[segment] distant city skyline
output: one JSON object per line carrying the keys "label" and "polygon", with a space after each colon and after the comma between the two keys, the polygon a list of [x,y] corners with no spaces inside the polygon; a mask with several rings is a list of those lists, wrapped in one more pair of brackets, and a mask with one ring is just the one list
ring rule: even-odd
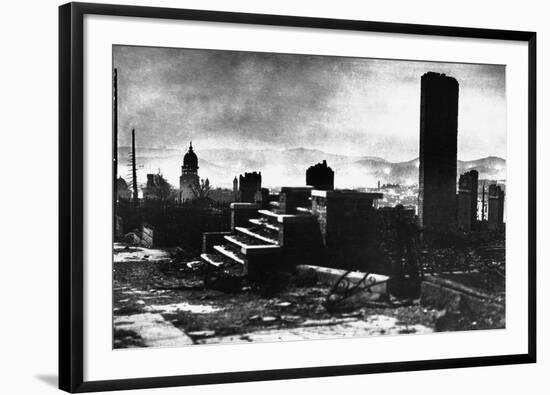
{"label": "distant city skyline", "polygon": [[119,88],[119,146],[129,146],[132,127],[136,129],[138,147],[180,149],[183,155],[189,142],[203,149],[269,148],[281,150],[300,147],[346,156],[378,156],[393,162],[407,161],[418,157],[420,106],[420,77],[424,72],[431,71],[445,73],[457,79],[459,84],[458,159],[469,160],[490,156],[506,157],[506,124],[505,67],[500,65],[478,65],[300,55],[145,47],[113,46],[113,63],[118,70]]}
{"label": "distant city skyline", "polygon": [[[418,159],[404,162],[387,162],[383,158],[369,157],[350,157],[342,155],[336,155],[319,151],[297,148],[285,150],[272,149],[256,150],[245,147],[241,149],[204,149],[193,142],[194,152],[198,155],[199,178],[208,178],[214,187],[232,188],[233,178],[245,172],[261,171],[263,176],[262,184],[267,187],[298,186],[305,184],[305,172],[308,167],[325,160],[335,172],[335,187],[340,188],[351,188],[374,187],[379,180],[383,183],[401,183],[407,185],[418,184]],[[138,146],[136,150],[138,169],[138,182],[145,183],[147,173],[162,173],[172,185],[178,186],[184,154],[188,149],[153,149]],[[506,160],[493,157],[467,162],[459,161],[459,173],[474,168],[478,168],[483,179],[504,180],[506,176]],[[119,176],[128,177],[130,173],[129,160],[130,147],[119,147]]]}

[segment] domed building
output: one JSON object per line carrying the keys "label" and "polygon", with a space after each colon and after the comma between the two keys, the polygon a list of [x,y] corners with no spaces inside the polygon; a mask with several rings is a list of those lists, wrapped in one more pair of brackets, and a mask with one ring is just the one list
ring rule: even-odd
{"label": "domed building", "polygon": [[180,202],[183,202],[191,200],[195,198],[193,191],[193,186],[199,184],[198,167],[198,158],[194,151],[193,152],[192,142],[190,142],[189,148],[183,159],[182,171],[182,175],[180,177],[180,191],[179,196]]}

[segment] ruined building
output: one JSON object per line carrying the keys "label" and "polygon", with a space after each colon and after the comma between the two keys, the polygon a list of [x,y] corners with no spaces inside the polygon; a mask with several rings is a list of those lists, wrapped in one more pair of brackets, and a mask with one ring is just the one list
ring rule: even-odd
{"label": "ruined building", "polygon": [[492,183],[489,187],[489,192],[488,223],[490,228],[494,230],[502,229],[503,225],[504,209],[504,192],[500,186]]}
{"label": "ruined building", "polygon": [[318,222],[321,233],[326,259],[324,266],[355,270],[373,271],[371,251],[375,244],[374,239],[376,228],[374,218],[376,214],[374,202],[384,196],[380,193],[368,193],[352,191],[330,191],[312,190],[311,195],[311,212]]}
{"label": "ruined building", "polygon": [[326,160],[322,160],[324,161],[308,168],[306,172],[306,185],[307,185],[319,190],[334,190],[334,172],[331,168],[327,166]]}
{"label": "ruined building", "polygon": [[459,179],[457,202],[457,214],[458,228],[464,231],[469,231],[474,227],[477,220],[478,183],[478,173],[476,170],[472,170],[461,175]]}
{"label": "ruined building", "polygon": [[117,201],[124,200],[130,200],[132,195],[128,184],[122,177],[118,177],[116,185],[117,187]]}
{"label": "ruined building", "polygon": [[237,177],[235,176],[233,180],[233,201],[238,201],[239,199],[239,186]]}
{"label": "ruined building", "polygon": [[263,209],[254,203],[231,203],[231,228],[223,232],[207,232],[203,234],[203,261],[217,267],[223,267],[226,272],[239,275],[247,274],[253,278],[259,278],[267,273],[306,264],[353,270],[372,271],[377,260],[373,258],[372,249],[377,245],[375,220],[374,200],[382,198],[382,194],[350,191],[337,191],[313,190],[309,187],[283,187],[279,196],[279,201],[268,209]]}
{"label": "ruined building", "polygon": [[192,141],[189,146],[188,152],[184,155],[182,169],[182,174],[180,177],[180,182],[179,201],[182,202],[188,201],[194,199],[195,195],[194,196],[193,190],[194,186],[199,183],[198,168],[198,158],[194,151],[193,152]]}
{"label": "ruined building", "polygon": [[418,200],[419,224],[426,232],[443,232],[456,228],[456,193],[458,98],[459,86],[456,79],[439,73],[428,72],[421,77],[421,104],[420,137],[419,192]]}
{"label": "ruined building", "polygon": [[244,176],[242,175],[239,176],[239,201],[242,202],[255,203],[255,196],[256,192],[261,191],[261,172],[255,172],[247,173],[245,172]]}
{"label": "ruined building", "polygon": [[143,198],[146,200],[159,200],[164,201],[170,199],[171,190],[171,186],[164,178],[161,174],[147,174],[147,181],[146,185],[143,189]]}

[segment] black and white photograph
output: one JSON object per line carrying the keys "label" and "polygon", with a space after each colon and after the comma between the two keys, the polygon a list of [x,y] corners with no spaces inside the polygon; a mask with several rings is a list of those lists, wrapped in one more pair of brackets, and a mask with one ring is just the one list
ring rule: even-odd
{"label": "black and white photograph", "polygon": [[379,336],[409,336],[448,331],[498,330],[506,328],[505,299],[506,158],[507,144],[505,65],[425,62],[404,60],[218,50],[112,45],[113,74],[113,348],[168,347],[208,344],[292,341]]}
{"label": "black and white photograph", "polygon": [[268,395],[362,393],[439,395],[545,393],[550,365],[550,342],[540,342],[550,324],[548,280],[550,205],[546,204],[550,183],[545,182],[550,166],[550,136],[540,125],[549,125],[550,24],[542,1],[509,2],[467,0],[447,5],[435,0],[377,2],[292,0],[125,0],[92,2],[29,1],[8,3],[1,26],[6,61],[2,62],[3,127],[2,308],[3,394],[87,393]]}

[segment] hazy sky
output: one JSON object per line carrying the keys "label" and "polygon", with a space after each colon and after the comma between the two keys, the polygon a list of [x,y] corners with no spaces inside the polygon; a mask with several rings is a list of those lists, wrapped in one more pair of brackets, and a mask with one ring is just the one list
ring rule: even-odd
{"label": "hazy sky", "polygon": [[198,152],[202,148],[274,148],[279,149],[301,147],[318,149],[336,154],[379,156],[391,161],[408,160],[418,156],[420,100],[420,76],[427,71],[442,72],[456,78],[459,83],[458,159],[468,160],[493,155],[506,158],[505,66],[440,63],[244,52],[113,46],[114,66],[118,68],[119,84],[119,145],[130,145],[131,128],[136,128],[137,146],[157,148],[167,147],[184,149],[191,139]]}

